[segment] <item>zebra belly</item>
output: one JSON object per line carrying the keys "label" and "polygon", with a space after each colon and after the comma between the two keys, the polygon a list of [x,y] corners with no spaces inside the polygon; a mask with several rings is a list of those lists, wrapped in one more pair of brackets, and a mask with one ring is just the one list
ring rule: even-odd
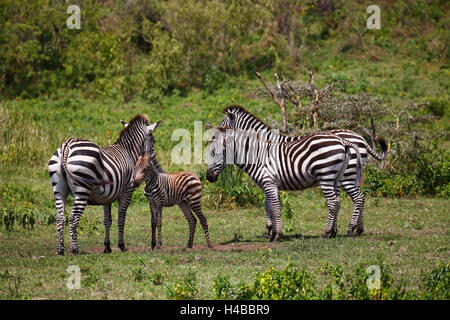
{"label": "zebra belly", "polygon": [[89,194],[88,204],[93,205],[103,205],[111,203],[118,199],[120,192],[116,192],[112,194],[108,192],[109,193],[105,193],[105,187],[101,187],[97,190],[95,190],[91,191],[90,196]]}

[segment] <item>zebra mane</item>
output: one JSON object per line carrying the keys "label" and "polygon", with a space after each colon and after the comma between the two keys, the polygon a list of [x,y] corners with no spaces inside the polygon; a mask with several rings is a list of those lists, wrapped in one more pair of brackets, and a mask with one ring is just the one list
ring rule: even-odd
{"label": "zebra mane", "polygon": [[269,125],[267,124],[255,115],[252,113],[246,110],[246,109],[239,105],[229,105],[231,106],[227,106],[223,111],[226,113],[243,113],[250,116],[256,120],[264,125],[267,129],[272,130],[273,128]]}
{"label": "zebra mane", "polygon": [[[233,130],[233,132],[244,133],[248,131],[249,130],[245,130],[238,128],[236,128],[228,126],[220,126],[216,128],[216,129],[226,134],[227,130]],[[277,141],[273,141],[267,137],[267,135],[262,134],[259,132],[255,130],[250,130],[255,133],[258,140],[263,140],[268,143],[281,143]]]}
{"label": "zebra mane", "polygon": [[128,126],[122,129],[120,133],[119,137],[117,141],[118,142],[125,136],[128,131],[135,127],[143,124],[147,126],[149,125],[149,122],[148,117],[142,114],[137,114],[128,124]]}

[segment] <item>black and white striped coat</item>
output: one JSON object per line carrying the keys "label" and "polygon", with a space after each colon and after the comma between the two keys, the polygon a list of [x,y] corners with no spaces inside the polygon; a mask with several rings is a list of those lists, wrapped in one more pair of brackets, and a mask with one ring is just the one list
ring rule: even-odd
{"label": "black and white striped coat", "polygon": [[[136,165],[136,174],[134,182],[138,186],[144,179],[146,184],[144,193],[149,202],[152,216],[151,222],[152,228],[152,248],[160,249],[162,242],[161,238],[162,212],[163,207],[179,206],[188,221],[190,231],[189,233],[188,248],[192,248],[197,219],[195,218],[194,213],[199,219],[202,227],[204,231],[208,247],[212,247],[209,235],[207,219],[202,213],[201,200],[202,186],[199,178],[194,173],[188,172],[166,173],[158,169],[160,167],[156,159],[156,154],[153,150],[154,141],[152,136],[147,139],[145,151],[140,157]],[[156,227],[158,232],[158,241],[155,240],[155,231]]]}
{"label": "black and white striped coat", "polygon": [[[271,241],[279,241],[282,235],[280,212],[280,199],[279,190],[302,190],[316,185],[320,186],[326,198],[329,210],[327,223],[323,236],[332,235],[334,222],[340,208],[340,198],[336,192],[339,188],[340,182],[350,159],[350,148],[358,148],[334,135],[313,135],[287,142],[273,142],[258,132],[224,127],[220,127],[213,131],[210,147],[210,157],[206,176],[209,182],[215,182],[227,165],[234,164],[246,172],[265,193],[265,204],[266,218],[271,222],[266,233],[267,237],[273,228]],[[358,165],[359,170],[363,169]]]}
{"label": "black and white striped coat", "polygon": [[125,250],[124,237],[124,232],[126,212],[135,186],[132,182],[134,175],[134,168],[142,149],[144,139],[149,136],[159,123],[149,124],[146,116],[138,115],[130,121],[129,126],[122,131],[118,140],[114,144],[101,148],[91,141],[72,138],[63,143],[52,156],[48,164],[48,168],[56,202],[57,254],[64,255],[64,243],[63,232],[65,221],[64,214],[67,197],[69,193],[74,197],[74,204],[71,212],[68,217],[70,234],[70,252],[78,254],[77,227],[82,214],[88,204],[104,206],[105,244],[104,252],[111,252],[109,234],[112,221],[111,216],[111,203],[117,200],[119,204],[118,213],[118,247],[123,251]]}
{"label": "black and white striped coat", "polygon": [[[262,134],[266,135],[269,140],[282,142],[287,141],[293,141],[304,138],[301,136],[288,136],[280,134],[268,126],[254,115],[240,106],[235,105],[224,108],[225,115],[221,121],[220,126],[228,126],[245,130],[254,130]],[[341,181],[341,185],[346,193],[350,196],[354,204],[354,208],[348,229],[347,235],[358,235],[362,233],[364,229],[363,223],[364,203],[364,194],[361,192],[357,177],[357,157],[356,150],[350,148],[351,154],[351,158],[343,177]],[[380,161],[386,158],[387,151],[387,147],[383,139],[379,138],[377,139],[382,149],[382,154],[380,155],[373,150],[362,136],[350,130],[337,129],[317,133],[321,135],[328,134],[335,135],[350,142],[358,146],[361,158],[361,165],[364,167],[369,154],[376,159]],[[333,233],[337,231],[336,227]],[[270,225],[270,221],[266,222]],[[337,218],[335,222],[337,225]]]}

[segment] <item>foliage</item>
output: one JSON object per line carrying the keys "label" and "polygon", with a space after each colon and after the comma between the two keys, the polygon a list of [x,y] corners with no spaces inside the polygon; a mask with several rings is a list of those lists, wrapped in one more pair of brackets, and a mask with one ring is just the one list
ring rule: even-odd
{"label": "foliage", "polygon": [[425,273],[423,277],[423,284],[426,290],[425,298],[430,299],[437,299],[448,300],[450,297],[450,264],[442,265],[438,265],[431,272],[427,274]]}
{"label": "foliage", "polygon": [[32,188],[30,184],[24,184],[6,183],[0,187],[0,227],[4,226],[5,230],[10,231],[14,230],[14,225],[22,226],[25,229],[33,229],[34,225],[38,222],[44,225],[53,224],[55,221],[55,212],[53,199],[45,199],[41,194],[34,190]]}
{"label": "foliage", "polygon": [[284,300],[289,299],[295,300],[304,299],[309,299],[314,298],[316,287],[315,279],[313,278],[311,274],[304,270],[298,271],[292,264],[288,264],[284,269],[278,271],[272,268],[260,273],[257,273],[253,286],[254,298],[259,299]]}
{"label": "foliage", "polygon": [[169,286],[167,289],[167,295],[169,299],[181,300],[190,299],[194,299],[198,292],[197,281],[195,272],[190,270],[182,280],[183,281],[175,280],[173,286]]}
{"label": "foliage", "polygon": [[211,184],[206,181],[204,171],[200,172],[199,176],[202,182],[206,185],[204,198],[207,204],[213,207],[219,207],[223,206],[228,207],[241,206],[239,207],[252,206],[258,206],[262,207],[264,204],[264,195],[259,187],[257,187],[245,173],[245,172],[233,166],[228,166],[219,176],[217,182]]}
{"label": "foliage", "polygon": [[406,161],[398,162],[393,168],[383,169],[379,169],[369,164],[365,169],[365,184],[362,189],[372,195],[394,197],[428,195],[439,196],[448,198],[450,188],[449,184],[450,178],[450,152],[435,150],[430,152],[426,152],[416,157],[416,161],[412,162],[407,165]]}
{"label": "foliage", "polygon": [[[345,272],[341,265],[334,265],[323,262],[319,269],[324,274],[331,276],[332,282],[321,289],[318,288],[316,278],[309,272],[305,270],[299,270],[290,262],[285,268],[280,270],[271,267],[262,272],[256,273],[252,287],[241,282],[237,285],[232,285],[229,276],[220,275],[215,278],[213,286],[217,299],[268,299],[272,300],[287,299],[299,300],[312,299],[337,299],[341,300],[356,299],[380,300],[393,299],[409,299],[416,296],[416,292],[407,290],[400,284],[396,284],[391,276],[392,270],[381,259],[375,265],[380,271],[379,277],[380,283],[378,288],[369,289],[368,280],[371,275],[367,263],[361,263],[353,270],[353,274]],[[427,287],[442,289],[445,284],[445,280],[440,280],[445,276],[432,276],[439,273],[447,276],[446,280],[448,281],[448,271],[434,271],[426,277],[439,278],[437,286],[433,283]],[[435,293],[434,297],[439,297]]]}
{"label": "foliage", "polygon": [[[307,66],[314,70],[324,69],[329,77],[342,71],[342,57],[357,56],[362,52],[375,61],[380,61],[386,51],[402,57],[416,57],[425,62],[445,61],[448,57],[447,9],[440,1],[380,2],[383,12],[383,28],[374,32],[363,31],[367,17],[365,4],[352,1],[281,1],[265,0],[256,2],[248,0],[230,1],[184,0],[182,7],[177,0],[161,1],[120,1],[116,2],[72,1],[81,8],[81,30],[71,30],[65,25],[68,17],[66,2],[38,0],[34,2],[5,0],[0,7],[0,91],[7,97],[35,97],[43,93],[51,93],[60,88],[80,88],[94,95],[116,96],[127,102],[137,97],[158,101],[162,95],[170,93],[175,89],[181,92],[193,87],[202,87],[210,93],[222,84],[229,75],[248,74],[273,68],[289,74]],[[413,95],[418,90],[414,68],[409,72],[390,87]],[[331,47],[335,54],[326,53],[329,64],[318,59]],[[368,87],[367,74],[360,87],[361,91]]]}

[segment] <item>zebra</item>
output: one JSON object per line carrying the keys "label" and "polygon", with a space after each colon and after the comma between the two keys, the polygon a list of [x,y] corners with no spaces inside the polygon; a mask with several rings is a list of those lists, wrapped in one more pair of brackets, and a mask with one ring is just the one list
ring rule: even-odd
{"label": "zebra", "polygon": [[[364,230],[364,219],[363,217],[365,198],[358,184],[354,182],[357,174],[357,156],[355,150],[351,150],[351,158],[343,177],[341,184],[344,190],[350,197],[354,205],[354,208],[347,232],[347,236],[361,235]],[[291,136],[281,135],[242,107],[238,105],[232,105],[224,109],[225,115],[220,122],[220,126],[228,126],[248,130],[249,129],[264,133],[268,139],[281,142],[288,141],[293,141],[304,138],[301,136]],[[361,157],[361,163],[363,168],[369,154],[379,161],[385,160],[387,153],[387,146],[385,142],[381,137],[377,137],[376,141],[380,144],[382,151],[381,155],[375,152],[368,144],[362,136],[349,130],[337,129],[317,133],[321,135],[328,133],[349,141],[358,146]],[[270,230],[270,221],[268,218],[266,229]],[[264,236],[268,236],[267,230]],[[339,190],[336,190],[339,196]]]}
{"label": "zebra", "polygon": [[104,253],[112,252],[110,245],[111,207],[112,202],[118,200],[118,246],[121,251],[125,251],[124,232],[126,213],[133,192],[136,186],[132,182],[134,174],[134,168],[143,146],[144,139],[148,136],[152,136],[152,132],[157,128],[160,122],[149,125],[148,117],[138,114],[129,122],[129,126],[121,131],[118,139],[114,144],[104,147],[99,147],[93,141],[75,138],[70,138],[59,147],[48,162],[48,168],[56,204],[57,254],[64,255],[64,241],[63,232],[65,221],[64,213],[67,197],[69,193],[74,197],[74,204],[71,212],[68,217],[70,234],[70,251],[74,254],[78,254],[77,227],[82,214],[88,204],[93,205],[104,205],[104,224],[105,228]]}
{"label": "zebra", "polygon": [[[153,136],[149,136],[146,141],[144,150],[136,163],[135,172],[134,184],[139,185],[143,180],[147,181],[144,193],[149,202],[152,216],[151,220],[152,232],[152,240],[151,249],[160,249],[162,244],[161,236],[162,216],[162,208],[178,205],[187,219],[189,226],[189,233],[188,248],[192,248],[197,219],[195,218],[194,213],[199,219],[202,227],[204,231],[208,247],[212,248],[209,235],[207,219],[202,213],[201,202],[202,185],[198,176],[190,172],[165,173],[158,170],[159,165],[156,159],[156,154],[153,149],[154,141]],[[158,241],[155,240],[155,235],[156,227],[158,232]]]}
{"label": "zebra", "polygon": [[[282,234],[280,211],[280,197],[279,190],[302,190],[316,185],[320,186],[327,201],[329,212],[325,230],[321,237],[335,236],[337,216],[340,206],[340,199],[336,191],[340,188],[340,183],[350,158],[350,148],[355,148],[357,156],[357,170],[362,173],[358,148],[353,144],[336,136],[325,134],[317,134],[303,137],[294,141],[274,142],[258,132],[227,127],[218,127],[212,134],[209,150],[209,160],[206,175],[207,180],[211,182],[217,181],[218,175],[230,164],[234,164],[247,173],[259,187],[263,189],[265,196],[265,202],[266,220],[270,220],[270,225],[273,230],[269,241],[280,241]],[[271,230],[267,229],[267,237]]]}

